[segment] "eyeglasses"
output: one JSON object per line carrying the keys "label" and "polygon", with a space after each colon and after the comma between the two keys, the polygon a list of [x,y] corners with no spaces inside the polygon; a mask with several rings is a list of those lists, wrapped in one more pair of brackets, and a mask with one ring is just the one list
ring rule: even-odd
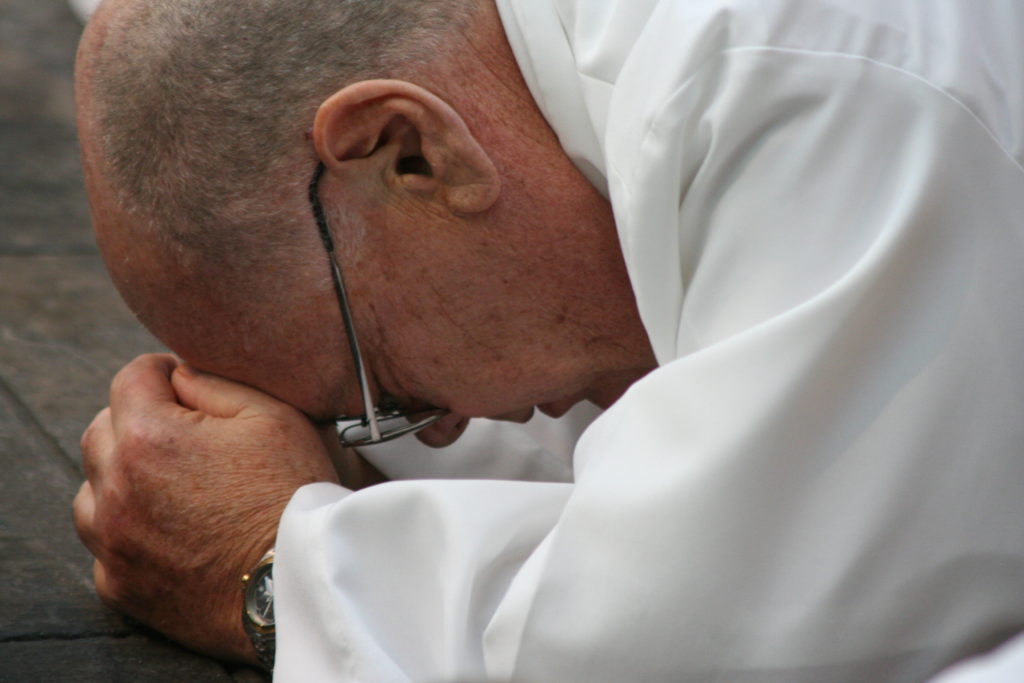
{"label": "eyeglasses", "polygon": [[443,409],[402,410],[394,398],[383,395],[378,405],[374,406],[368,384],[364,361],[360,350],[344,283],[336,255],[334,245],[319,197],[319,182],[326,168],[319,162],[309,186],[309,197],[313,213],[330,262],[333,282],[348,340],[364,405],[364,415],[360,417],[339,415],[334,418],[341,444],[347,447],[365,446],[386,442],[405,435],[417,432],[437,421],[447,413]]}

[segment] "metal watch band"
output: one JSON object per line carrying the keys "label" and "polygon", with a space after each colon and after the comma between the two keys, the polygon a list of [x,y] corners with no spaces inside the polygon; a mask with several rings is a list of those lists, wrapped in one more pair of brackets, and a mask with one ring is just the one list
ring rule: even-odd
{"label": "metal watch band", "polygon": [[267,670],[272,672],[274,668],[276,641],[276,636],[273,631],[268,635],[255,635],[250,632],[250,639],[251,639],[260,662]]}

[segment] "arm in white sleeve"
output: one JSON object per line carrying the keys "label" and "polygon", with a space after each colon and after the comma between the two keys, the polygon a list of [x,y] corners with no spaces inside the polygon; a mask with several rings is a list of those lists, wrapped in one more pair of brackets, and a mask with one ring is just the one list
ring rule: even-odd
{"label": "arm in white sleeve", "polygon": [[866,59],[783,50],[739,50],[717,56],[651,106],[657,111],[635,134],[612,106],[620,150],[635,149],[635,166],[618,153],[609,164],[612,193],[638,300],[662,364],[593,423],[576,446],[574,484],[444,480],[391,482],[355,494],[326,484],[303,488],[279,524],[277,577],[278,679],[286,681],[676,681],[917,681],[1024,623],[1024,472],[1024,363],[1023,185],[1020,166],[965,107],[923,80]]}
{"label": "arm in white sleeve", "polygon": [[571,485],[496,481],[415,481],[393,483],[351,493],[337,486],[322,484],[305,487],[292,499],[279,530],[275,574],[278,633],[276,678],[288,681],[372,681],[469,680],[486,678],[482,635],[518,572],[556,522]]}
{"label": "arm in white sleeve", "polygon": [[963,661],[944,671],[933,679],[930,683],[1018,683],[1024,679],[1024,635],[1018,635],[1011,641],[992,652]]}

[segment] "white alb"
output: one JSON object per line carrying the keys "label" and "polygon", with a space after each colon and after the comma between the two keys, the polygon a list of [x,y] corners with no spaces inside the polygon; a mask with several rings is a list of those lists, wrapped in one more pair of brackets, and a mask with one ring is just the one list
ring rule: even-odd
{"label": "white alb", "polygon": [[[1024,3],[1010,0],[497,0],[509,38],[534,96],[573,160],[611,198],[637,300],[660,366],[589,426],[574,449],[572,483],[559,476],[559,461],[525,437],[493,436],[501,427],[478,427],[475,460],[409,453],[417,475],[458,476],[424,466],[424,457],[473,463],[473,477],[488,476],[487,462],[510,462],[504,446],[534,453],[543,465],[523,467],[523,476],[556,481],[452,479],[397,481],[356,493],[327,484],[299,490],[279,525],[277,575],[278,681],[779,681],[920,681],[957,659],[994,645],[1024,624],[1024,42]],[[389,456],[389,474],[402,477],[401,457]]]}

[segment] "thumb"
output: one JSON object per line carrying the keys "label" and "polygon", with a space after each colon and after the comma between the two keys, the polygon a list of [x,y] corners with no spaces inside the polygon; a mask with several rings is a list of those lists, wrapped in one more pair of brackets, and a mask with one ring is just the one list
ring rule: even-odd
{"label": "thumb", "polygon": [[183,363],[175,369],[171,377],[171,383],[181,404],[187,408],[219,418],[231,418],[277,410],[284,404],[264,393],[242,384],[197,370]]}

